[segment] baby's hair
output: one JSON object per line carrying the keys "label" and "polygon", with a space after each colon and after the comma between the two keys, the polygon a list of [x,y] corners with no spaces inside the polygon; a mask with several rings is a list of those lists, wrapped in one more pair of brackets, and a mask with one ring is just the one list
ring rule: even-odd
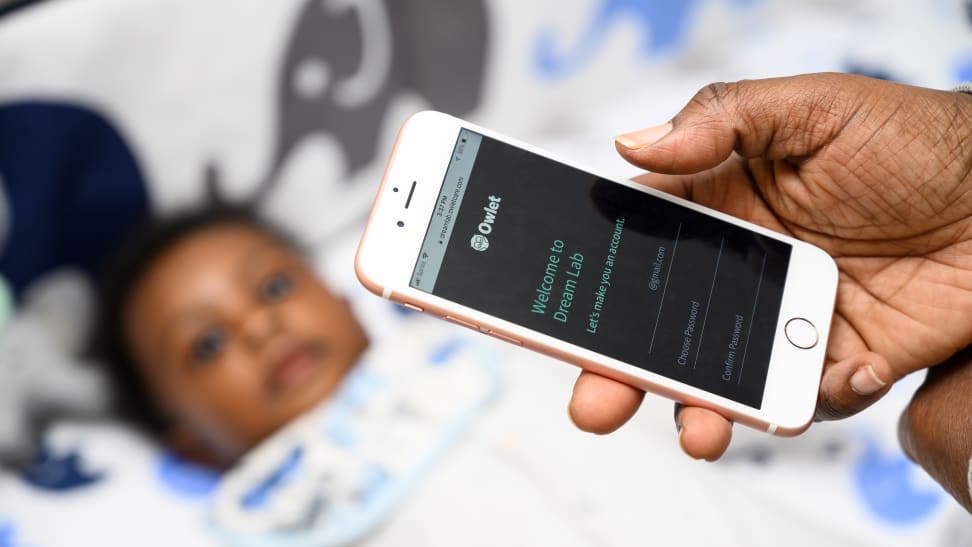
{"label": "baby's hair", "polygon": [[163,434],[168,423],[142,378],[132,356],[124,331],[124,309],[131,292],[157,259],[167,250],[185,238],[203,229],[221,225],[241,225],[253,228],[269,235],[296,252],[297,246],[291,238],[258,214],[251,205],[219,203],[168,215],[147,218],[134,231],[109,262],[98,284],[98,319],[91,347],[92,358],[105,368],[113,388],[115,408],[126,420],[156,436]]}

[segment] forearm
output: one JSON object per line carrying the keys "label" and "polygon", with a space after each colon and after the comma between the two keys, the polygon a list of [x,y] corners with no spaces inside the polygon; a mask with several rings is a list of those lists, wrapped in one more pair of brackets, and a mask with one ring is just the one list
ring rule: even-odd
{"label": "forearm", "polygon": [[916,393],[911,403],[902,416],[899,425],[899,438],[906,453],[922,467],[968,510],[972,513],[972,497],[970,497],[969,464],[972,453],[972,371],[972,350],[966,349],[945,363],[930,369],[925,383]]}

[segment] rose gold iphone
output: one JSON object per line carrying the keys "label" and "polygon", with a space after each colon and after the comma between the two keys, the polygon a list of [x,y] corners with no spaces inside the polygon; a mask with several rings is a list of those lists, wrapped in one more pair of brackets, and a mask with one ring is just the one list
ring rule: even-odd
{"label": "rose gold iphone", "polygon": [[377,295],[683,403],[711,408],[735,421],[776,434],[791,435],[804,431],[813,417],[835,299],[838,275],[834,261],[822,249],[628,181],[607,179],[533,147],[438,112],[420,112],[409,119],[402,129],[357,253],[356,268],[360,282]]}

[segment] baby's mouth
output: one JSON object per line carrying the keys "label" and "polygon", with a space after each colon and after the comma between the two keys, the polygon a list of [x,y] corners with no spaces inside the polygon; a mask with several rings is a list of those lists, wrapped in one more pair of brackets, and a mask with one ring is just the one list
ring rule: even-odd
{"label": "baby's mouth", "polygon": [[270,363],[270,372],[267,378],[267,390],[272,395],[277,395],[300,387],[305,384],[319,372],[326,350],[325,346],[319,342],[300,341],[283,343],[271,354]]}

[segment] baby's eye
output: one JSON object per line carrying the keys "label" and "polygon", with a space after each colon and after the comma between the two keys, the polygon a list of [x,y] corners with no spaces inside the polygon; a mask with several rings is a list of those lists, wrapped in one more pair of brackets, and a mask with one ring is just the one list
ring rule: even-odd
{"label": "baby's eye", "polygon": [[228,339],[228,334],[224,328],[209,328],[199,336],[193,345],[192,350],[192,361],[198,363],[206,363],[216,358],[225,347]]}
{"label": "baby's eye", "polygon": [[272,276],[262,283],[259,290],[261,297],[265,300],[271,302],[283,299],[293,291],[294,281],[290,275],[283,273],[279,273]]}

